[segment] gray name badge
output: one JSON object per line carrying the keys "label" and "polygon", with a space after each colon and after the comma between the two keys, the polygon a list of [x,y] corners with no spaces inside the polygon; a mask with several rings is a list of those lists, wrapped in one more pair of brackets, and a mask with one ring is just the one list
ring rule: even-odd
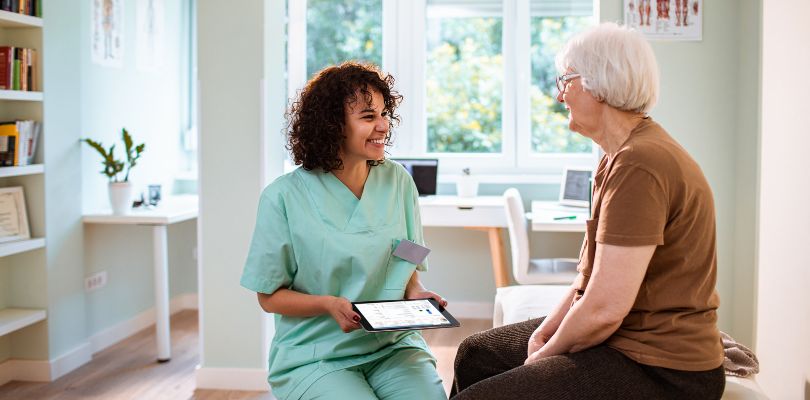
{"label": "gray name badge", "polygon": [[400,258],[417,265],[421,264],[425,259],[431,250],[408,240],[402,240],[393,251],[393,255]]}

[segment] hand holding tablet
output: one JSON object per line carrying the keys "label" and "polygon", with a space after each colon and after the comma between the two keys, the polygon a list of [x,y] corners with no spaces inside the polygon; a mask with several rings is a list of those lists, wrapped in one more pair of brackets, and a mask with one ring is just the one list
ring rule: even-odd
{"label": "hand holding tablet", "polygon": [[459,322],[433,298],[427,299],[362,302],[352,302],[353,308],[361,317],[360,324],[367,332],[374,332],[429,329],[459,327]]}

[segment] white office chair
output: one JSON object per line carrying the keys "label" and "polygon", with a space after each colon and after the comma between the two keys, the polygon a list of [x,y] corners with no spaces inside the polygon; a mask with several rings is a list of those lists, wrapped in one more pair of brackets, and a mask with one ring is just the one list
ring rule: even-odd
{"label": "white office chair", "polygon": [[548,315],[562,298],[571,290],[570,285],[576,277],[577,260],[560,258],[554,259],[530,259],[526,217],[520,193],[516,188],[510,188],[503,194],[506,213],[512,260],[512,273],[518,285],[497,288],[494,305],[493,323],[494,327]]}
{"label": "white office chair", "polygon": [[505,206],[512,259],[512,270],[514,278],[519,284],[571,284],[577,275],[576,268],[579,260],[571,258],[561,258],[529,259],[529,244],[526,217],[521,196],[518,190],[514,188],[509,188],[504,193]]}

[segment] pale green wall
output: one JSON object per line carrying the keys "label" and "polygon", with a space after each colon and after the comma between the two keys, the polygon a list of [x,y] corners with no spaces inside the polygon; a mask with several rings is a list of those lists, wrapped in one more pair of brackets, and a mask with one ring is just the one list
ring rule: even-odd
{"label": "pale green wall", "polygon": [[[126,126],[136,143],[146,143],[146,149],[130,177],[137,189],[151,183],[161,183],[165,194],[171,194],[173,175],[179,169],[180,135],[184,125],[182,108],[187,65],[182,61],[188,17],[186,9],[189,0],[165,2],[165,26],[163,66],[153,72],[136,69],[136,1],[125,2],[123,68],[104,67],[92,63],[90,49],[90,20],[92,0],[82,0],[81,22],[74,27],[80,30],[82,49],[81,65],[82,121],[81,135],[99,140],[108,146],[114,142],[122,157],[121,127]],[[84,229],[85,276],[103,270],[107,272],[108,285],[86,295],[87,311],[86,328],[89,337],[154,307],[152,228],[143,226],[86,225]],[[168,249],[170,297],[197,291],[197,274],[193,251],[196,244],[196,222],[190,221],[168,226]],[[82,143],[82,203],[85,211],[108,207],[107,178],[100,173],[100,155]]]}
{"label": "pale green wall", "polygon": [[[86,316],[83,287],[81,203],[81,191],[82,185],[80,156],[77,143],[80,133],[80,75],[79,62],[81,42],[77,24],[82,20],[79,7],[64,1],[43,1],[44,15],[44,28],[43,81],[46,94],[44,106],[44,144],[43,148],[46,173],[44,180],[46,204],[46,249],[47,269],[40,272],[46,283],[30,288],[39,296],[47,296],[48,311],[47,332],[29,335],[28,340],[42,348],[42,343],[49,343],[45,358],[54,359],[72,350],[87,340],[84,323]],[[26,253],[19,256],[37,258],[36,253]],[[45,287],[46,293],[37,292]]]}
{"label": "pale green wall", "polygon": [[201,323],[202,350],[201,363],[202,368],[223,367],[264,368],[267,354],[262,354],[261,312],[255,294],[238,286],[255,219],[259,195],[262,188],[261,85],[264,72],[264,2],[260,0],[245,0],[236,7],[224,7],[217,1],[202,1],[198,2],[198,60],[200,103],[200,234],[201,277],[200,284],[202,314]]}

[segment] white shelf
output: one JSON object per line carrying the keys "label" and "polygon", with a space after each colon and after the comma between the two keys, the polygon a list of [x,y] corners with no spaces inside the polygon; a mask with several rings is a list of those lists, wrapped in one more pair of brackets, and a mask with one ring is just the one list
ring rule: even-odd
{"label": "white shelf", "polygon": [[5,28],[41,28],[43,25],[42,18],[25,15],[6,11],[0,11],[0,27]]}
{"label": "white shelf", "polygon": [[0,257],[12,255],[20,253],[45,247],[45,238],[36,238],[32,239],[16,241],[12,242],[0,243]]}
{"label": "white shelf", "polygon": [[30,101],[43,101],[43,93],[38,91],[32,91],[10,90],[0,90],[0,100]]}
{"label": "white shelf", "polygon": [[46,311],[41,309],[8,308],[0,310],[0,336],[2,336],[46,319]]}
{"label": "white shelf", "polygon": [[32,164],[32,165],[12,167],[0,167],[0,178],[30,175],[40,174],[44,173],[44,164]]}

